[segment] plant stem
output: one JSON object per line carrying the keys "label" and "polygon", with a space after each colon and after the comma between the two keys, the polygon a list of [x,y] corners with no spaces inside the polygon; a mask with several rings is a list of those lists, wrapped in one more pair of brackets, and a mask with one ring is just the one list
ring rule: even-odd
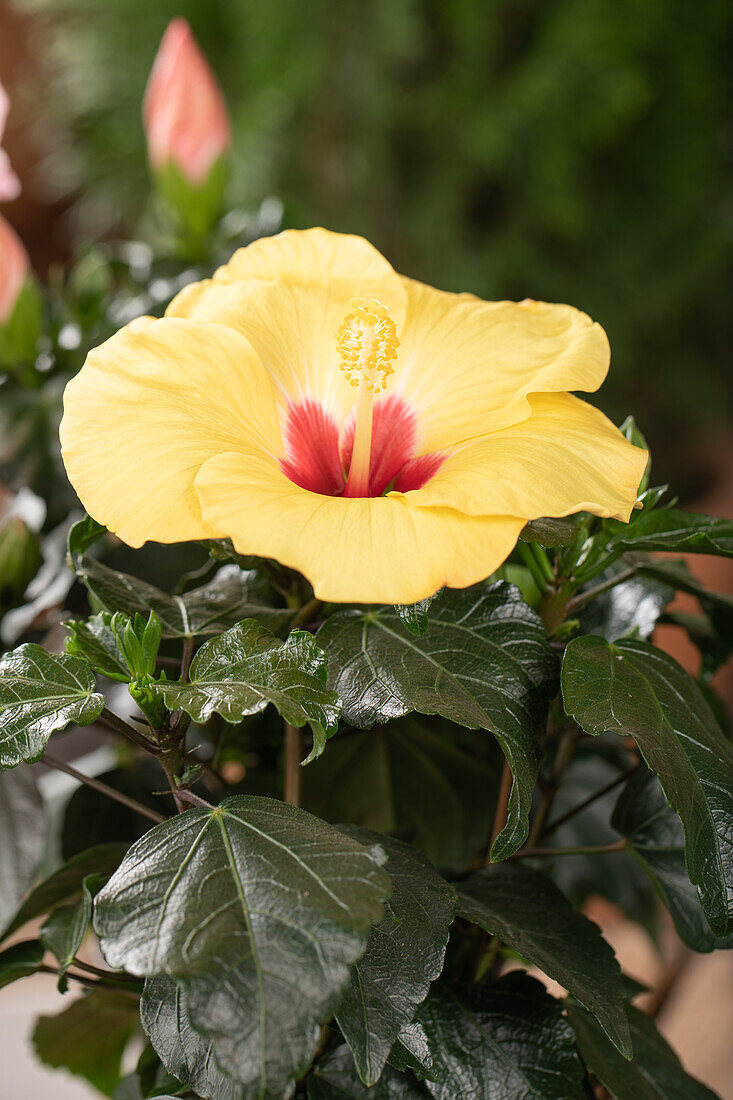
{"label": "plant stem", "polygon": [[570,600],[566,607],[566,614],[571,615],[580,610],[600,595],[635,575],[638,568],[634,565],[616,574],[612,577],[593,588],[579,593]]}
{"label": "plant stem", "polygon": [[134,728],[134,727],[105,707],[102,711],[99,717],[101,721],[130,740],[139,747],[152,754],[158,754],[162,751],[161,747]]}
{"label": "plant stem", "polygon": [[508,803],[510,795],[513,777],[509,763],[505,758],[503,767],[496,809],[491,832],[491,840],[487,857],[487,863],[490,859],[490,849],[494,841],[501,831],[506,821],[507,817]]}
{"label": "plant stem", "polygon": [[39,762],[51,768],[64,772],[85,785],[126,806],[156,823],[160,823],[166,820],[165,816],[145,805],[100,781],[80,772],[72,766],[45,753]]}
{"label": "plant stem", "polygon": [[306,628],[310,621],[315,618],[319,611],[324,606],[323,601],[313,598],[302,606],[297,613],[294,618],[291,625],[291,630]]}
{"label": "plant stem", "polygon": [[527,844],[530,848],[537,842],[554,802],[562,778],[575,750],[576,734],[574,728],[565,731],[561,738],[553,768],[549,787],[542,795],[528,837]]}
{"label": "plant stem", "polygon": [[[137,1001],[139,1000],[139,993],[134,991],[132,987],[128,985],[123,985],[116,981],[102,978],[94,979],[81,974],[77,974],[71,971],[67,971],[66,976],[69,980],[73,980],[91,989],[101,987],[113,989],[122,996],[126,996]],[[37,968],[37,972],[44,973],[48,973],[58,977],[60,972],[58,968],[43,964]]]}
{"label": "plant stem", "polygon": [[194,653],[194,636],[186,636],[183,640],[183,648],[180,666],[179,679],[183,682],[187,682],[189,677],[189,672],[191,663]]}
{"label": "plant stem", "polygon": [[631,777],[638,769],[639,765],[635,766],[621,773],[609,782],[552,822],[542,833],[543,840],[552,835],[563,825],[596,801],[619,786]]}
{"label": "plant stem", "polygon": [[519,540],[516,545],[519,554],[524,564],[529,571],[540,593],[544,593],[548,587],[547,582],[539,565],[531,549],[530,545]]}
{"label": "plant stem", "polygon": [[581,846],[562,848],[524,848],[508,857],[511,860],[527,858],[550,858],[565,856],[587,854],[591,855],[618,852],[625,850],[628,842],[624,838],[619,841],[599,846]]}
{"label": "plant stem", "polygon": [[177,791],[178,798],[184,802],[197,807],[202,807],[210,809],[215,809],[215,807],[210,803],[190,790],[182,789]]}
{"label": "plant stem", "polygon": [[78,969],[82,970],[101,979],[123,983],[139,987],[141,980],[129,975],[103,969],[75,958],[74,957],[72,965]]}
{"label": "plant stem", "polygon": [[302,785],[301,778],[302,774],[300,765],[303,756],[302,737],[300,729],[286,723],[285,728],[284,761],[284,801],[292,806],[299,807],[301,802]]}

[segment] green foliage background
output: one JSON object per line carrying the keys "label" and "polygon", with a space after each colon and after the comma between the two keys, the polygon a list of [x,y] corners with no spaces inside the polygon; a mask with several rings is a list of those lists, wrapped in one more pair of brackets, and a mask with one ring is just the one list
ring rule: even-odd
{"label": "green foliage background", "polygon": [[233,198],[252,205],[271,192],[284,199],[286,225],[320,224],[367,235],[402,271],[448,289],[469,289],[485,297],[534,297],[573,302],[602,322],[610,336],[615,363],[601,403],[617,421],[632,407],[649,434],[659,465],[686,492],[677,443],[693,418],[706,428],[724,418],[729,387],[732,218],[731,160],[733,5],[723,0],[373,0],[368,4],[354,0],[155,0],[18,0],[18,7],[48,14],[41,28],[54,59],[50,81],[38,93],[59,112],[58,146],[44,169],[59,187],[78,193],[79,226],[90,233],[136,218],[148,190],[139,104],[150,64],[168,19],[186,15],[222,81],[236,129]]}

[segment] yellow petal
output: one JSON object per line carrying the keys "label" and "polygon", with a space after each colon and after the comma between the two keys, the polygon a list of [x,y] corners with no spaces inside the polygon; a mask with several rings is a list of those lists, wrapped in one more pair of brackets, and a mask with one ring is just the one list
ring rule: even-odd
{"label": "yellow petal", "polygon": [[193,325],[183,320],[146,318],[129,325],[92,352],[78,375],[69,382],[64,395],[64,414],[60,431],[63,457],[68,475],[88,513],[134,547],[149,539],[166,543],[212,536],[213,532],[203,519],[193,481],[202,464],[213,455],[255,443],[279,453],[279,429],[271,381],[251,346],[233,330],[213,325]]}
{"label": "yellow petal", "polygon": [[188,286],[174,299],[167,311],[167,316],[184,317],[194,322],[214,322],[231,326],[248,338],[287,399],[316,398],[338,416],[345,416],[354,404],[354,392],[341,373],[336,348],[336,332],[350,308],[351,298],[376,299],[388,307],[399,331],[404,322],[406,295],[401,280],[381,254],[362,238],[315,229],[306,231],[288,231],[271,238],[262,239],[237,252],[228,265],[217,272],[213,279]]}
{"label": "yellow petal", "polygon": [[443,585],[463,588],[488,576],[507,558],[525,521],[510,516],[470,517],[451,509],[414,508],[404,497],[352,498],[318,496],[292,484],[269,457],[253,450],[248,454],[221,454],[205,464],[195,480],[204,518],[218,532],[231,538],[240,553],[272,557],[306,575],[318,598],[331,602],[411,603],[430,595]]}
{"label": "yellow petal", "polygon": [[585,314],[569,306],[533,302],[484,302],[470,295],[449,294],[411,280],[402,279],[409,297],[406,326],[398,333],[401,343],[392,390],[400,392],[418,411],[421,451],[438,450],[519,422],[529,415],[528,393],[572,390],[595,391],[607,374],[610,353],[605,332]]}
{"label": "yellow petal", "polygon": [[649,454],[627,442],[617,428],[597,409],[569,394],[535,394],[529,398],[532,414],[524,421],[458,448],[422,489],[405,494],[414,504],[436,507],[449,505],[475,515],[499,513],[521,515],[531,519],[541,516],[564,516],[584,509],[601,516],[628,520]]}

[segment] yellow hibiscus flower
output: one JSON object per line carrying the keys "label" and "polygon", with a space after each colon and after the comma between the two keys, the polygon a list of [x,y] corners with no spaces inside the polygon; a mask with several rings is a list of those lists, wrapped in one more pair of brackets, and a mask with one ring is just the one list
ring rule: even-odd
{"label": "yellow hibiscus flower", "polygon": [[584,314],[566,305],[482,301],[471,295],[444,293],[397,274],[382,255],[361,238],[315,229],[260,240],[239,251],[212,279],[188,286],[174,299],[163,319],[139,318],[94,350],[65,392],[61,439],[68,476],[90,514],[129,544],[230,537],[239,553],[273,558],[307,576],[318,598],[336,602],[416,602],[444,586],[465,587],[484,578],[505,561],[528,519],[586,511],[627,520],[635,501],[647,454],[629,444],[603,414],[566,391],[596,391],[606,375],[610,353],[604,331]]}

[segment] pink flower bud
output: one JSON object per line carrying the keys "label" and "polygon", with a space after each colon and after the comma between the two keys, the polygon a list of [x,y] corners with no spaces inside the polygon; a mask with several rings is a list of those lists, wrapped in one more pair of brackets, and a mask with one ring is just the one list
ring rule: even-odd
{"label": "pink flower bud", "polygon": [[[0,202],[12,201],[17,198],[21,190],[20,180],[12,169],[6,152],[0,146]],[[4,88],[0,82],[0,142],[3,135],[10,105],[9,98]]]}
{"label": "pink flower bud", "polygon": [[22,287],[30,268],[29,258],[21,241],[8,222],[0,215],[0,324],[6,323],[12,313]]}
{"label": "pink flower bud", "polygon": [[151,164],[157,170],[172,161],[191,184],[200,184],[205,181],[214,163],[231,146],[231,131],[227,108],[221,89],[186,20],[176,17],[167,27],[156,56],[144,97],[143,116]]}

